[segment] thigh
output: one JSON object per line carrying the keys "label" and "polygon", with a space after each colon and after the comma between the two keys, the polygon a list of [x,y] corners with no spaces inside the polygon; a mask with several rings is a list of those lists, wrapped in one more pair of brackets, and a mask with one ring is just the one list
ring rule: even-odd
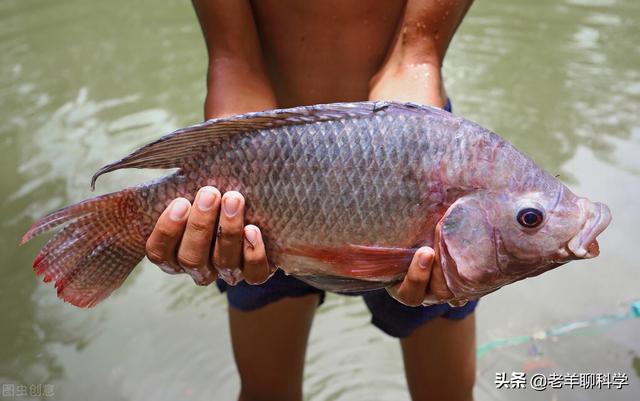
{"label": "thigh", "polygon": [[475,346],[475,316],[473,313],[460,320],[437,318],[423,325],[412,332],[408,337],[401,339],[406,375],[410,392],[413,400],[453,400],[457,401],[472,400],[472,391],[475,379],[475,367],[476,363]]}
{"label": "thigh", "polygon": [[317,293],[293,298],[284,298],[252,311],[243,311],[229,306],[229,318],[234,355],[241,381],[241,390],[239,399],[244,401],[265,400],[302,400],[302,384],[306,346],[313,317],[320,298]]}

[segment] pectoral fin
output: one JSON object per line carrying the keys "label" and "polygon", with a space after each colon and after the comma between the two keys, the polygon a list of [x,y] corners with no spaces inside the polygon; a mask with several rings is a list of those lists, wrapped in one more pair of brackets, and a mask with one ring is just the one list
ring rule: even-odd
{"label": "pectoral fin", "polygon": [[355,245],[349,244],[342,247],[318,247],[299,245],[283,250],[284,254],[309,258],[330,266],[330,273],[335,276],[373,281],[386,281],[403,276],[407,271],[416,249],[412,248],[403,248]]}

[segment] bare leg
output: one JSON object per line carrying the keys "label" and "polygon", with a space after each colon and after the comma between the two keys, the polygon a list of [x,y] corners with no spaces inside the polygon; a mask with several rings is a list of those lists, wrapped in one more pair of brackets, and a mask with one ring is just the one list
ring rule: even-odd
{"label": "bare leg", "polygon": [[475,315],[471,314],[461,320],[450,320],[442,318],[438,318],[418,328],[408,337],[401,340],[406,375],[411,396],[414,401],[431,400],[447,401],[468,401],[473,399],[472,391],[475,379]]}
{"label": "bare leg", "polygon": [[229,307],[230,327],[234,354],[241,381],[240,401],[265,401],[269,400],[286,401],[302,401],[302,385],[305,354],[308,337],[315,310],[319,301],[318,295],[312,294],[303,297],[285,298],[254,311],[245,312]]}

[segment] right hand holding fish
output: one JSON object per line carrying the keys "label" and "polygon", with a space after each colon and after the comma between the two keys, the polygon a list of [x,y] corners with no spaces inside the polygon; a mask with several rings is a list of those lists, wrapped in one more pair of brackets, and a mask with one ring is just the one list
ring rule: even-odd
{"label": "right hand holding fish", "polygon": [[252,225],[244,226],[244,197],[236,191],[226,192],[223,197],[215,187],[207,186],[200,189],[192,205],[186,198],[177,198],[171,202],[159,218],[146,244],[146,254],[149,260],[169,274],[188,273],[198,285],[210,285],[219,275],[232,286],[243,279],[251,284],[258,284],[267,280],[272,273],[266,255],[260,229]]}
{"label": "right hand holding fish", "polygon": [[387,292],[396,300],[408,306],[419,306],[423,304],[428,295],[444,301],[451,299],[453,295],[447,286],[442,269],[436,257],[434,250],[429,247],[423,247],[418,249],[414,255],[407,273],[402,282],[387,288]]}

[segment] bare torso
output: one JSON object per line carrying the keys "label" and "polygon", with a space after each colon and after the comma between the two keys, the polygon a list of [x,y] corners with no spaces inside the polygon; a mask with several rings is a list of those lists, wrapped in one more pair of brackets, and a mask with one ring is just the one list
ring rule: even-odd
{"label": "bare torso", "polygon": [[445,1],[367,0],[352,1],[326,0],[193,0],[202,27],[209,54],[208,93],[205,108],[206,118],[259,110],[344,101],[381,100],[411,101],[442,107],[447,99],[442,83],[441,68],[448,45],[471,2],[467,0]]}
{"label": "bare torso", "polygon": [[397,29],[402,17],[405,4],[404,0],[387,0],[383,5],[377,0],[355,1],[314,1],[302,2],[295,0],[252,1],[253,12],[267,71],[272,83],[279,106],[284,107],[342,101],[367,100],[369,92],[369,81],[380,68],[394,39]]}

